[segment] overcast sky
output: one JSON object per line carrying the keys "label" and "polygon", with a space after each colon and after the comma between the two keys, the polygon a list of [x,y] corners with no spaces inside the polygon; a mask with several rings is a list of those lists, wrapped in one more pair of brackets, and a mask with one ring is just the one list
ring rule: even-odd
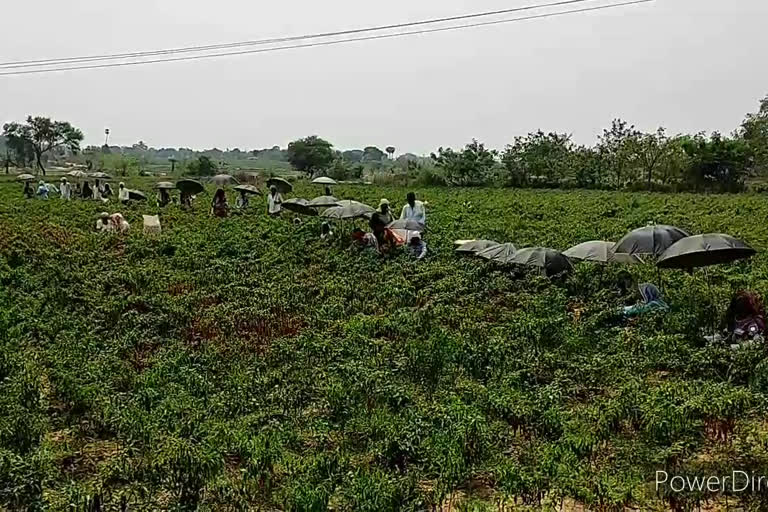
{"label": "overcast sky", "polygon": [[[29,113],[67,120],[85,131],[87,144],[102,144],[104,127],[112,129],[111,143],[129,145],[141,140],[154,147],[255,148],[284,145],[296,138],[316,133],[342,148],[395,145],[399,152],[427,153],[441,146],[459,147],[474,137],[499,149],[516,136],[538,129],[570,132],[579,143],[591,143],[613,117],[621,117],[648,131],[662,125],[671,132],[732,131],[768,92],[768,68],[763,55],[768,45],[768,0],[660,0],[639,6],[437,34],[200,61],[27,76],[0,77],[0,121],[21,120]],[[548,0],[391,0],[384,2],[353,0],[283,0],[276,2],[241,0],[137,0],[117,3],[100,0],[38,0],[3,4],[0,37],[0,61],[155,49],[292,35],[461,14],[542,3]]]}

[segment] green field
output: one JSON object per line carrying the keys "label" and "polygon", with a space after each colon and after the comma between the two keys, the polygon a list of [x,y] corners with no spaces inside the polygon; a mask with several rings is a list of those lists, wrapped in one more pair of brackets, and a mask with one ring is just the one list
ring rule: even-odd
{"label": "green field", "polygon": [[[0,188],[0,508],[70,510],[71,505],[134,510],[172,509],[235,510],[477,510],[569,508],[581,504],[596,510],[693,508],[703,495],[657,495],[652,484],[657,469],[679,474],[723,474],[735,468],[768,474],[768,426],[765,422],[768,370],[764,346],[738,350],[706,344],[699,331],[725,312],[731,292],[745,287],[768,294],[768,200],[757,195],[719,196],[431,188],[416,191],[429,203],[429,257],[417,264],[402,256],[388,260],[318,240],[319,220],[308,220],[299,226],[266,217],[262,198],[248,214],[221,219],[210,218],[205,197],[191,214],[172,207],[162,212],[163,234],[151,238],[141,233],[141,215],[160,211],[152,205],[133,205],[122,210],[134,229],[125,237],[91,232],[101,203],[23,200],[19,184],[1,183]],[[568,279],[554,282],[452,253],[453,240],[477,237],[564,249],[588,239],[613,240],[649,222],[670,223],[693,232],[727,232],[762,251],[752,262],[714,268],[691,275],[666,270],[662,277],[671,312],[626,324],[610,318],[621,304],[611,290],[620,269],[580,265]],[[400,210],[406,189],[339,185],[335,195],[376,205],[385,196]],[[653,267],[632,267],[638,282],[657,279]],[[768,505],[765,495],[751,495],[742,503],[757,510]],[[299,183],[297,196],[314,197],[321,189]]]}

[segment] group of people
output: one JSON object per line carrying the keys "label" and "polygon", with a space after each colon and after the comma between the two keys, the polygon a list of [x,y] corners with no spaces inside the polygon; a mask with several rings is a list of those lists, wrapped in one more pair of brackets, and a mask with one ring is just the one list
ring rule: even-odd
{"label": "group of people", "polygon": [[[115,194],[108,182],[96,179],[93,186],[87,180],[82,183],[78,182],[73,186],[66,177],[61,177],[59,187],[41,180],[34,191],[30,181],[26,181],[23,192],[24,196],[28,199],[32,199],[36,196],[41,199],[48,200],[51,193],[58,193],[62,200],[69,201],[73,199],[94,200],[106,202]],[[119,184],[117,197],[120,202],[126,203],[130,200],[129,191],[122,182]]]}
{"label": "group of people", "polygon": [[[418,260],[425,258],[427,254],[427,244],[423,239],[423,235],[421,231],[402,229],[394,229],[390,227],[395,220],[390,208],[390,202],[386,199],[381,199],[378,208],[371,216],[369,223],[370,233],[357,229],[352,233],[353,242],[360,247],[372,248],[382,254],[388,254],[400,247],[405,246],[409,255]],[[425,229],[427,222],[425,203],[416,199],[415,193],[409,192],[399,218],[400,220],[413,221]]]}
{"label": "group of people", "polygon": [[115,213],[111,215],[106,212],[102,212],[96,222],[96,232],[107,232],[126,233],[130,228],[130,224],[124,219],[123,215],[119,213]]}

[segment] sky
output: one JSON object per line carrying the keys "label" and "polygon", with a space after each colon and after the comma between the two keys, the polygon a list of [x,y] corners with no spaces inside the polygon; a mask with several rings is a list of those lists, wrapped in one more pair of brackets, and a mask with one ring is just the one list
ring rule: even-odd
{"label": "sky", "polygon": [[[669,133],[732,132],[768,92],[768,68],[760,51],[768,47],[768,3],[764,0],[658,0],[648,4],[457,31],[315,48],[187,62],[21,76],[0,76],[0,122],[24,119],[29,113],[69,121],[84,131],[86,144],[103,144],[105,127],[111,130],[110,144],[129,145],[141,140],[154,147],[231,148],[251,149],[285,145],[296,138],[317,134],[341,149],[394,145],[399,152],[426,154],[440,147],[460,147],[475,138],[494,148],[502,148],[516,137],[538,129],[570,133],[577,143],[590,144],[618,116],[647,131],[663,125]],[[548,0],[390,0],[383,2],[344,0],[259,2],[241,0],[134,0],[129,2],[39,0],[4,4],[0,49],[1,62],[149,50],[306,34],[540,4]],[[593,0],[590,5],[607,4],[612,0]]]}

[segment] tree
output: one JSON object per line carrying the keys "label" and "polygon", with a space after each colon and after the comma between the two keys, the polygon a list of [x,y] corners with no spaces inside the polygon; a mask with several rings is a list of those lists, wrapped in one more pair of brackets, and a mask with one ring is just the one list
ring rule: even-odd
{"label": "tree", "polygon": [[202,155],[188,164],[188,169],[186,174],[198,176],[212,176],[217,172],[217,167],[214,161],[209,156]]}
{"label": "tree", "polygon": [[632,135],[628,142],[628,152],[633,154],[641,169],[642,175],[647,182],[648,191],[652,190],[654,172],[663,164],[666,158],[675,148],[675,144],[674,139],[670,139],[666,136],[665,129],[661,127],[654,133],[637,133]]}
{"label": "tree", "polygon": [[322,171],[328,168],[334,162],[335,158],[332,144],[316,136],[311,136],[289,143],[287,150],[287,158],[289,163],[298,171],[306,174],[311,177],[314,173]]}
{"label": "tree", "polygon": [[342,157],[345,162],[350,163],[358,163],[362,162],[364,154],[362,150],[357,149],[355,150],[350,150],[342,152]]}
{"label": "tree", "polygon": [[43,156],[54,150],[61,148],[67,149],[76,154],[80,148],[80,143],[83,139],[83,133],[67,122],[53,121],[49,118],[29,116],[25,124],[13,123],[4,124],[3,134],[10,139],[14,139],[28,143],[33,153],[37,167],[45,174],[45,168],[42,161]]}
{"label": "tree", "polygon": [[748,114],[742,124],[738,134],[749,146],[754,157],[755,171],[759,174],[764,175],[768,174],[768,95],[760,103],[758,112]]}
{"label": "tree", "polygon": [[612,123],[611,130],[604,130],[603,135],[599,139],[597,147],[598,152],[607,168],[614,173],[616,180],[615,184],[617,188],[622,188],[624,185],[630,170],[635,165],[636,147],[636,139],[640,136],[640,132],[634,129],[635,127],[620,119],[616,119]]}
{"label": "tree", "polygon": [[514,186],[522,186],[528,183],[531,177],[544,177],[549,184],[554,184],[569,175],[573,162],[573,145],[568,134],[560,134],[553,132],[546,134],[542,130],[523,137],[516,137],[513,145],[508,145],[500,158],[506,170],[509,183]]}
{"label": "tree", "polygon": [[433,152],[431,156],[437,166],[443,173],[446,181],[449,185],[466,186],[477,186],[486,183],[496,166],[496,151],[486,149],[483,144],[474,139],[471,143],[466,145],[464,151],[456,152],[450,148],[444,149],[440,147],[436,156]]}
{"label": "tree", "polygon": [[393,146],[388,146],[386,149],[387,154],[388,154],[390,159],[392,160],[394,159],[394,155],[396,151],[396,148]]}
{"label": "tree", "polygon": [[370,146],[363,149],[363,162],[380,162],[385,159],[385,153],[378,148],[374,146]]}
{"label": "tree", "polygon": [[743,139],[723,137],[715,131],[708,140],[703,134],[685,138],[682,147],[691,160],[687,176],[689,183],[697,189],[715,187],[723,191],[735,192],[743,189],[745,178],[751,168],[752,160],[751,148]]}

